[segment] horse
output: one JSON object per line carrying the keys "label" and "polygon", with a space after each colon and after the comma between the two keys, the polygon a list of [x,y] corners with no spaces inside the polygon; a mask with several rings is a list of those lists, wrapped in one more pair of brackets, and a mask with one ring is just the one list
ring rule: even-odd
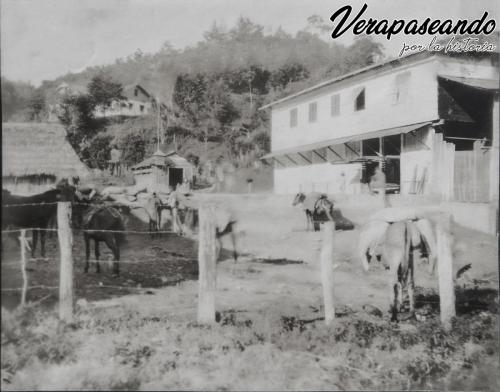
{"label": "horse", "polygon": [[8,190],[2,189],[2,230],[11,227],[33,229],[33,239],[31,249],[31,256],[35,257],[38,235],[40,232],[41,253],[41,257],[45,257],[45,246],[46,232],[49,227],[55,226],[55,221],[57,213],[57,202],[65,200],[73,201],[74,193],[74,187],[64,183],[59,183],[56,189],[52,189],[42,193],[29,196],[24,196],[14,195]]}
{"label": "horse", "polygon": [[104,204],[93,206],[88,210],[83,218],[83,231],[86,254],[86,263],[83,271],[87,273],[89,269],[90,247],[90,240],[94,240],[96,264],[96,272],[100,273],[99,254],[99,242],[103,241],[113,253],[114,258],[113,269],[113,276],[119,276],[120,246],[126,242],[124,231],[125,231],[125,219],[118,209],[122,209],[124,213],[128,210],[126,206],[118,207]]}
{"label": "horse", "polygon": [[312,226],[314,229],[314,231],[319,231],[319,223],[315,223],[313,219],[313,214],[314,208],[316,201],[323,195],[315,192],[307,194],[300,192],[296,194],[296,195],[292,203],[292,206],[300,205],[304,211],[306,216],[306,231],[309,231],[309,227]]}
{"label": "horse", "polygon": [[[418,250],[421,256],[427,256],[430,262],[435,260],[435,241],[430,222],[426,219],[408,220],[394,222],[378,221],[371,221],[362,228],[358,245],[358,250],[364,269],[368,272],[370,260],[375,257],[389,272],[389,285],[391,321],[397,321],[399,312],[403,305],[403,289],[406,288],[408,293],[410,317],[414,315],[415,310],[414,303],[414,269],[415,259],[419,257]],[[431,273],[434,269],[434,262],[432,262]]]}
{"label": "horse", "polygon": [[[233,248],[233,257],[235,264],[237,261],[238,255],[236,243],[236,238],[235,227],[238,221],[230,214],[223,214],[219,213],[216,217],[216,230],[215,234],[218,245],[218,251],[219,253],[223,246],[222,242],[222,238],[229,234]],[[183,212],[184,217],[182,225],[184,232],[192,234],[199,223],[198,210],[194,208],[186,208]]]}
{"label": "horse", "polygon": [[332,201],[328,199],[326,195],[321,195],[318,200],[316,200],[312,214],[312,219],[316,228],[321,222],[329,221],[333,221],[335,224],[335,229],[338,230],[345,230],[343,231],[352,230],[355,228],[355,224],[351,221],[343,216],[340,209],[335,209]]}

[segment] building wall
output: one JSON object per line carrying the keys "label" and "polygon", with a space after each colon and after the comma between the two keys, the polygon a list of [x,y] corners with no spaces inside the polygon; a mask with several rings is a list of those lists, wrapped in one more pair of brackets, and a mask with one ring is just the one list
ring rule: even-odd
{"label": "building wall", "polygon": [[97,109],[95,113],[96,117],[105,117],[122,115],[125,116],[139,116],[146,115],[150,113],[152,109],[152,102],[145,102],[137,100],[128,99],[124,101],[114,101],[111,105],[111,107],[104,110],[104,111]]}
{"label": "building wall", "polygon": [[[436,73],[437,63],[434,58],[427,58],[413,64],[405,65],[398,68],[381,71],[374,75],[368,74],[354,83],[343,81],[327,87],[317,92],[306,95],[273,107],[272,112],[272,151],[283,149],[335,138],[365,133],[371,131],[422,122],[437,119],[438,115],[437,98],[437,82]],[[402,102],[396,103],[396,79],[400,73],[410,72],[406,87],[407,94]],[[365,110],[354,111],[355,95],[363,86],[365,90]],[[335,94],[340,94],[340,112],[338,116],[331,116],[331,96]],[[308,122],[309,103],[317,102],[317,121],[313,123]],[[297,117],[298,123],[296,127],[290,127],[290,110],[296,108],[298,112]]]}
{"label": "building wall", "polygon": [[300,192],[310,192],[315,191],[329,193],[342,193],[353,194],[361,192],[360,176],[361,174],[361,163],[345,164],[337,164],[323,163],[321,164],[284,168],[274,170],[274,192],[278,194],[294,194]]}

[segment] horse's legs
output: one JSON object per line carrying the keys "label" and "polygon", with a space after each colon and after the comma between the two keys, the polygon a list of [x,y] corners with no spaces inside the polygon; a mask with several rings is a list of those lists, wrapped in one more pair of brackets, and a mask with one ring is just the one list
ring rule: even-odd
{"label": "horse's legs", "polygon": [[99,249],[99,241],[96,239],[94,239],[95,247],[95,256],[96,262],[95,260],[96,266],[96,272],[99,273],[100,273],[100,267],[99,258],[100,254]]}
{"label": "horse's legs", "polygon": [[412,315],[415,313],[415,309],[414,288],[414,260],[413,256],[410,256],[409,265],[408,278],[409,282],[407,282],[409,301],[410,312]]}
{"label": "horse's legs", "polygon": [[[35,253],[38,236],[38,231],[37,229],[33,229],[32,232],[33,238],[32,242],[31,255],[34,259],[35,256]],[[24,244],[21,244],[21,246],[24,246]]]}
{"label": "horse's legs", "polygon": [[[158,231],[161,231],[161,219],[162,211],[161,207],[158,207],[157,210],[157,223]],[[159,237],[161,237],[161,235],[159,232]]]}
{"label": "horse's legs", "polygon": [[220,237],[216,237],[217,242],[216,255],[216,263],[218,260],[223,247],[222,242]]}
{"label": "horse's legs", "polygon": [[41,230],[40,235],[41,253],[42,258],[46,257],[45,256],[45,248],[46,232],[45,230]]}
{"label": "horse's legs", "polygon": [[231,238],[231,240],[233,247],[233,255],[234,261],[236,264],[238,255],[236,248],[236,235],[233,230],[232,230],[230,234]]}
{"label": "horse's legs", "polygon": [[107,234],[104,239],[105,243],[112,252],[114,257],[113,268],[113,276],[118,276],[119,274],[119,266],[118,262],[120,258],[120,254],[118,242],[114,234],[112,233],[107,233]]}
{"label": "horse's legs", "polygon": [[85,250],[86,254],[86,260],[84,270],[85,273],[88,273],[89,266],[90,252],[90,241],[89,237],[87,233],[84,233]]}
{"label": "horse's legs", "polygon": [[397,323],[398,317],[397,319],[398,309],[398,291],[399,293],[398,287],[398,283],[396,283],[392,285],[391,290],[392,295],[391,304],[391,321],[396,321]]}
{"label": "horse's legs", "polygon": [[119,267],[120,253],[119,244],[117,239],[115,235],[111,235],[106,242],[108,246],[112,251],[114,255],[113,270],[113,276],[118,276],[119,274]]}

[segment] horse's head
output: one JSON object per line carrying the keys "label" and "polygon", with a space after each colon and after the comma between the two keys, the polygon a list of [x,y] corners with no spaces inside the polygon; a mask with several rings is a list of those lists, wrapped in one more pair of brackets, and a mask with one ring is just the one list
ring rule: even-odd
{"label": "horse's head", "polygon": [[293,201],[292,206],[295,206],[299,204],[303,203],[306,197],[304,193],[300,192],[298,193],[297,193]]}
{"label": "horse's head", "polygon": [[119,212],[122,218],[123,224],[126,227],[130,218],[131,211],[131,207],[128,206],[123,204],[119,204],[115,205],[116,210]]}

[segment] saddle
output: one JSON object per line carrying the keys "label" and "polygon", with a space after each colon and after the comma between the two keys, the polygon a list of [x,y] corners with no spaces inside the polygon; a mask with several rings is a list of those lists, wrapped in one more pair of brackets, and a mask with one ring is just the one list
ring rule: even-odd
{"label": "saddle", "polygon": [[83,221],[84,226],[85,225],[89,224],[89,223],[93,217],[97,212],[106,211],[112,216],[115,218],[122,219],[122,217],[119,211],[111,206],[103,205],[96,205],[91,207],[89,211],[85,214]]}

